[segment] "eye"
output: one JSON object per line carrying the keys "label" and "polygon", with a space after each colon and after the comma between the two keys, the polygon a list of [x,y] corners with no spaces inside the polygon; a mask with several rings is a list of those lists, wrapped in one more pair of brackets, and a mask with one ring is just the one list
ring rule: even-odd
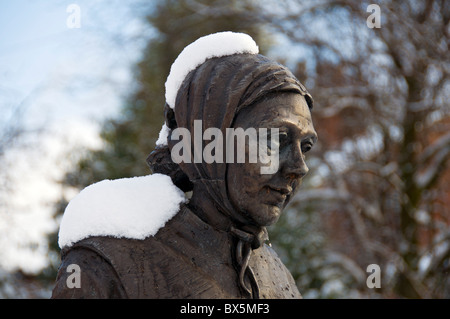
{"label": "eye", "polygon": [[312,142],[308,140],[308,141],[303,142],[302,145],[302,153],[304,154],[308,152],[312,149],[313,145],[313,143]]}
{"label": "eye", "polygon": [[[289,136],[287,132],[281,131],[272,136],[270,132],[267,135],[267,148],[268,150],[272,150],[274,146],[275,145],[277,149],[281,149],[287,145],[289,144]],[[271,143],[275,143],[274,145]]]}
{"label": "eye", "polygon": [[282,147],[286,145],[287,145],[289,138],[288,133],[286,132],[280,132],[279,135],[279,141],[280,147]]}

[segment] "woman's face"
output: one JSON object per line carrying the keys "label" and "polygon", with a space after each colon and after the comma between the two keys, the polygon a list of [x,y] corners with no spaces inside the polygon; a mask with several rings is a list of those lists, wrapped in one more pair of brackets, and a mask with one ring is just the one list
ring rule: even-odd
{"label": "woman's face", "polygon": [[[271,95],[238,113],[233,127],[245,129],[254,128],[259,132],[259,128],[266,128],[269,133],[273,127],[279,129],[279,157],[278,169],[272,174],[262,174],[261,167],[267,167],[268,163],[263,163],[258,159],[257,163],[249,163],[249,142],[246,143],[246,160],[244,164],[235,162],[227,164],[227,185],[230,201],[239,212],[259,225],[264,226],[270,225],[276,222],[280,216],[282,211],[294,194],[302,179],[308,171],[305,161],[305,153],[309,151],[318,138],[314,129],[309,108],[304,97],[295,93],[282,93]],[[269,147],[271,141],[270,136],[267,140]]]}

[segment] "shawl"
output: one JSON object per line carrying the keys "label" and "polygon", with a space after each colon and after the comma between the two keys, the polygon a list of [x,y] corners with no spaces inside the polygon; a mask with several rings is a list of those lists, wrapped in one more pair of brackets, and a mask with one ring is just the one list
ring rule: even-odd
{"label": "shawl", "polygon": [[[176,128],[187,128],[193,137],[191,141],[195,140],[194,123],[197,119],[202,121],[202,135],[209,128],[218,128],[226,137],[226,128],[232,128],[235,119],[240,110],[253,104],[268,94],[283,92],[292,92],[300,94],[306,98],[308,103],[312,108],[312,99],[306,89],[286,67],[259,54],[236,54],[227,56],[209,59],[188,74],[180,87],[176,99],[174,111],[166,104],[165,108],[166,124],[171,130],[168,136],[167,148],[169,152],[177,142],[171,139],[171,133]],[[251,249],[255,249],[261,246],[262,242],[268,239],[266,228],[256,224],[242,212],[236,210],[229,199],[227,188],[226,174],[227,162],[209,164],[204,161],[197,163],[194,159],[194,142],[192,144],[190,161],[182,161],[178,165],[193,185],[193,192],[202,192],[220,213],[229,218],[230,222],[226,230],[232,232],[238,239],[235,256],[239,269],[240,284],[247,292],[257,299],[258,291],[251,269],[247,267]],[[249,276],[253,287],[246,287],[244,276]],[[194,211],[202,216],[201,207],[197,207]],[[208,142],[202,139],[202,150]]]}

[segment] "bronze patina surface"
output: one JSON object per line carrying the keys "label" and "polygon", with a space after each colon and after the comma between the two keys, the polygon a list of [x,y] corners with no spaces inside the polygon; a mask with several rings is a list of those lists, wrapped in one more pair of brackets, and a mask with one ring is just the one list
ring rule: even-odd
{"label": "bronze patina surface", "polygon": [[[303,156],[313,145],[317,138],[311,119],[312,99],[304,87],[287,68],[261,55],[251,54],[236,54],[229,56],[209,59],[188,74],[179,90],[174,110],[165,106],[165,122],[171,130],[182,127],[193,133],[194,120],[202,120],[202,132],[210,128],[219,128],[224,135],[227,128],[279,128],[279,165],[276,173],[264,175],[260,171],[261,163],[206,163],[184,162],[177,164],[171,160],[170,152],[177,141],[168,138],[168,145],[157,147],[147,160],[153,172],[169,175],[175,184],[184,191],[192,191],[192,197],[169,222],[154,235],[143,240],[107,237],[90,237],[62,250],[62,261],[52,298],[302,298],[290,273],[267,242],[268,238],[265,226],[274,224],[294,194],[308,170]],[[70,264],[78,264],[81,270],[81,288],[67,288],[66,281],[70,274],[66,270]]]}

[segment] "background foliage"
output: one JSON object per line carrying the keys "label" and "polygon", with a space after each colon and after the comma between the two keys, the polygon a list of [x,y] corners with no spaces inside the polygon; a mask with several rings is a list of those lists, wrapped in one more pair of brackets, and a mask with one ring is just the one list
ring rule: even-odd
{"label": "background foliage", "polygon": [[[150,173],[144,161],[154,147],[163,120],[164,84],[172,62],[185,46],[201,36],[226,30],[249,33],[260,46],[261,52],[289,66],[314,97],[313,119],[320,141],[307,160],[311,170],[301,189],[278,223],[269,230],[272,244],[294,276],[301,292],[307,298],[450,298],[450,214],[448,157],[450,153],[449,80],[450,63],[448,57],[450,8],[446,1],[378,1],[381,11],[381,28],[369,29],[366,24],[368,2],[352,0],[300,1],[216,1],[169,0],[142,7],[148,11],[146,22],[154,32],[134,70],[137,85],[124,101],[120,116],[104,121],[101,134],[105,148],[90,151],[65,176],[61,186],[81,188],[99,180],[144,175]],[[59,262],[56,234],[50,234],[49,241],[51,264],[38,278],[52,285]],[[366,287],[367,267],[371,264],[380,264],[382,282],[380,290]],[[55,206],[55,217],[60,216],[70,198],[62,198]]]}

